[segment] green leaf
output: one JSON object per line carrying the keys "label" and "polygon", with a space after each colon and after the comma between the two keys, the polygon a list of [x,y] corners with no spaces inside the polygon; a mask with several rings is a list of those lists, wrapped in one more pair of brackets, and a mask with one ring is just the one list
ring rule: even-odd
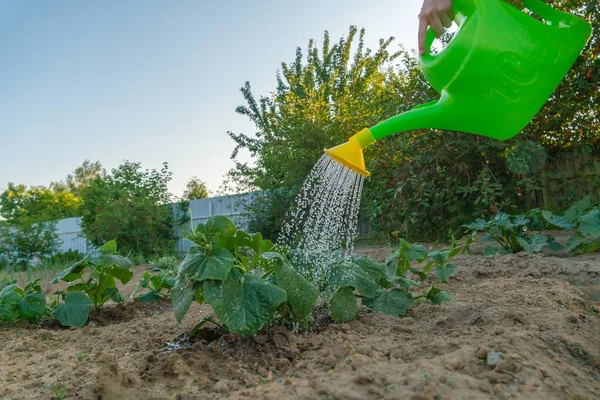
{"label": "green leaf", "polygon": [[517,237],[516,240],[523,250],[528,251],[528,250],[530,243],[525,237]]}
{"label": "green leaf", "polygon": [[317,288],[307,281],[303,276],[296,272],[286,259],[281,257],[277,260],[273,275],[276,285],[284,289],[287,294],[287,301],[291,309],[297,319],[302,319],[311,314],[319,295]]}
{"label": "green leaf", "polygon": [[404,291],[399,289],[393,289],[389,292],[381,289],[377,291],[377,295],[373,299],[363,298],[362,303],[366,306],[376,311],[395,316],[402,314],[409,308],[414,305],[414,300],[410,293]]}
{"label": "green leaf", "polygon": [[561,216],[557,216],[546,210],[542,210],[541,214],[544,220],[552,227],[562,229],[573,229],[574,225],[568,218]]}
{"label": "green leaf", "polygon": [[66,292],[83,291],[87,290],[86,289],[86,285],[85,284],[80,282],[81,283],[73,284],[69,285],[66,289]]}
{"label": "green leaf", "polygon": [[435,305],[439,305],[443,302],[447,302],[453,300],[452,296],[447,292],[439,289],[433,286],[432,286],[427,290],[426,295],[426,297],[431,303]]}
{"label": "green leaf", "polygon": [[169,289],[173,287],[177,281],[175,277],[166,277],[162,274],[158,274],[151,277],[150,280],[154,289],[159,291],[163,289]]}
{"label": "green leaf", "polygon": [[15,305],[19,303],[22,297],[22,291],[16,283],[7,286],[3,288],[0,292],[0,301],[4,304],[15,304]]}
{"label": "green leaf", "polygon": [[447,250],[448,251],[433,251],[428,254],[428,257],[433,260],[436,264],[441,265],[445,265],[450,255],[451,251]]}
{"label": "green leaf", "polygon": [[520,227],[525,226],[532,221],[524,215],[517,215],[515,218],[513,223],[515,227]]}
{"label": "green leaf", "polygon": [[127,257],[116,254],[104,254],[101,258],[101,263],[106,264],[111,264],[127,270],[133,266],[132,261]]}
{"label": "green leaf", "polygon": [[533,235],[530,237],[531,241],[527,250],[528,252],[533,253],[537,253],[541,251],[543,247],[547,245],[548,240],[545,236],[539,235]]}
{"label": "green leaf", "polygon": [[521,245],[524,250],[530,253],[537,253],[541,251],[543,247],[547,245],[548,240],[545,236],[539,235],[533,235],[527,239],[520,237],[517,238],[518,243]]}
{"label": "green leaf", "polygon": [[444,266],[438,265],[435,269],[435,275],[443,282],[447,282],[447,278],[455,274],[456,272],[456,266],[452,264],[448,264]]}
{"label": "green leaf", "polygon": [[362,296],[373,297],[375,296],[378,284],[371,279],[370,273],[364,270],[360,265],[348,260],[344,260],[331,266],[328,272],[328,282],[332,287],[337,289],[345,287],[350,287],[356,289]]}
{"label": "green leaf", "polygon": [[32,292],[40,292],[42,291],[41,287],[38,282],[39,282],[40,278],[36,278],[28,283],[25,287],[24,290],[25,293]]}
{"label": "green leaf", "polygon": [[487,257],[492,256],[499,253],[499,247],[495,245],[488,245],[484,250],[484,256]]}
{"label": "green leaf", "polygon": [[204,296],[206,303],[210,304],[217,315],[228,330],[243,335],[253,334],[260,330],[273,316],[278,307],[288,299],[285,290],[263,280],[257,274],[248,274],[242,275],[237,269],[233,269],[226,281],[222,282],[207,280],[203,282]]}
{"label": "green leaf", "polygon": [[564,218],[571,222],[575,222],[577,218],[584,214],[585,211],[591,207],[591,196],[585,196],[584,198],[577,202],[567,209],[563,215]]}
{"label": "green leaf", "polygon": [[4,304],[0,303],[0,322],[5,322],[17,320],[19,316],[18,310],[16,306],[9,304]]}
{"label": "green leaf", "polygon": [[86,294],[81,292],[73,292],[65,294],[64,303],[59,304],[52,312],[52,315],[64,326],[68,326],[83,327],[87,322],[91,309],[92,303]]}
{"label": "green leaf", "polygon": [[77,262],[70,267],[64,270],[56,277],[50,283],[55,284],[62,280],[66,282],[72,282],[76,280],[81,278],[86,267],[89,259],[92,253],[88,253],[83,259]]}
{"label": "green leaf", "polygon": [[600,239],[600,209],[596,208],[585,214],[580,217],[579,222],[577,229],[581,235],[588,238],[593,240]]}
{"label": "green leaf", "polygon": [[122,284],[126,284],[130,281],[134,274],[130,270],[114,264],[110,264],[105,270],[105,273],[110,275],[118,279]]}
{"label": "green leaf", "polygon": [[567,253],[571,253],[579,249],[580,246],[585,242],[585,238],[578,233],[580,232],[575,232],[568,240],[565,244],[565,250]]}
{"label": "green leaf", "polygon": [[429,273],[424,271],[417,270],[417,269],[412,267],[408,269],[412,274],[417,275],[421,281],[422,281],[426,280],[429,276]]}
{"label": "green leaf", "polygon": [[116,240],[112,240],[107,242],[101,247],[102,252],[108,254],[115,253],[117,250],[117,245]]}
{"label": "green leaf", "polygon": [[402,252],[404,256],[404,258],[410,262],[422,262],[426,259],[427,255],[427,251],[423,245],[410,244],[405,239],[400,239],[400,243]]}
{"label": "green leaf", "polygon": [[483,232],[481,231],[486,231],[489,226],[489,224],[486,220],[479,218],[472,223],[466,225],[462,225],[466,228],[472,231]]}
{"label": "green leaf", "polygon": [[176,284],[177,280],[177,278],[175,277],[165,277],[163,281],[160,288],[161,289],[165,288],[170,289]]}
{"label": "green leaf", "polygon": [[398,280],[399,285],[403,288],[407,290],[411,287],[420,287],[421,285],[421,283],[403,277],[399,277]]}
{"label": "green leaf", "polygon": [[30,293],[24,296],[18,307],[19,314],[21,318],[30,320],[31,319],[38,318],[44,315],[46,311],[46,299],[44,293],[37,292],[35,293]]}
{"label": "green leaf", "polygon": [[22,300],[22,295],[18,291],[19,287],[15,284],[12,284],[5,287],[0,293],[0,321],[12,321],[18,319],[19,315],[18,308]]}
{"label": "green leaf", "polygon": [[149,303],[159,301],[161,300],[161,297],[154,292],[152,291],[148,291],[148,292],[141,294],[133,299],[142,303]]}
{"label": "green leaf", "polygon": [[110,299],[115,303],[124,303],[125,301],[125,299],[123,295],[117,290],[117,291],[111,293],[110,295]]}
{"label": "green leaf", "polygon": [[329,311],[332,319],[337,322],[344,322],[353,320],[358,313],[358,307],[355,295],[350,287],[342,287],[334,293],[329,304]]}
{"label": "green leaf", "polygon": [[355,260],[355,263],[359,265],[362,269],[369,277],[370,279],[378,284],[385,278],[384,267],[383,265],[377,262],[373,259],[367,256],[361,256]]}
{"label": "green leaf", "polygon": [[254,244],[252,236],[246,232],[241,230],[237,230],[239,231],[236,231],[234,236],[235,242],[235,248],[238,249],[242,247],[254,248],[253,247]]}
{"label": "green leaf", "polygon": [[499,247],[498,250],[498,255],[499,253],[502,257],[503,256],[510,254],[513,254],[513,250],[511,248],[503,247]]}
{"label": "green leaf", "polygon": [[110,296],[114,292],[110,291],[107,292],[108,289],[112,290],[116,290],[116,283],[114,278],[110,275],[101,275],[97,283],[95,285],[88,281],[88,288],[86,292],[89,297],[93,302],[97,306],[101,306]]}
{"label": "green leaf", "polygon": [[199,289],[196,289],[194,292],[194,299],[200,304],[204,304],[204,298],[203,291]]}
{"label": "green leaf", "polygon": [[110,287],[106,287],[101,293],[101,298],[108,298],[112,296],[113,294],[118,293],[118,289],[114,286],[108,286]]}
{"label": "green leaf", "polygon": [[210,231],[226,237],[234,235],[237,229],[234,223],[228,218],[224,216],[213,216],[208,220],[206,225],[208,230]]}
{"label": "green leaf", "polygon": [[222,281],[226,280],[235,262],[234,256],[225,248],[215,246],[209,255],[205,255],[203,251],[199,248],[195,248],[194,252],[191,249],[179,267],[179,274],[187,274],[190,278],[198,281],[209,280],[218,280]]}
{"label": "green leaf", "polygon": [[264,239],[260,244],[259,248],[259,252],[262,253],[270,251],[272,251],[274,247],[274,245],[270,240],[266,239]]}
{"label": "green leaf", "polygon": [[163,277],[159,274],[151,276],[149,280],[154,288],[158,290],[159,290],[159,288],[162,284],[163,280]]}
{"label": "green leaf", "polygon": [[508,214],[502,212],[498,212],[492,221],[498,227],[507,230],[512,230],[514,226]]}
{"label": "green leaf", "polygon": [[552,251],[558,251],[564,248],[563,247],[560,243],[558,243],[554,237],[547,237],[547,247]]}
{"label": "green leaf", "polygon": [[195,286],[195,282],[190,279],[188,275],[180,274],[176,284],[171,290],[172,304],[177,322],[181,322],[185,316],[194,298],[196,290]]}
{"label": "green leaf", "polygon": [[383,267],[384,272],[385,276],[385,279],[392,284],[396,283],[400,278],[397,274],[397,266],[395,263],[391,262],[386,262]]}

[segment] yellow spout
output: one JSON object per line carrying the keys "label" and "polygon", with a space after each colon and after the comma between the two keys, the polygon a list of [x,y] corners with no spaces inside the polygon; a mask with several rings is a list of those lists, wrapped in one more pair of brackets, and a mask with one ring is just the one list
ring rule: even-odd
{"label": "yellow spout", "polygon": [[365,128],[350,138],[347,142],[332,148],[324,150],[329,156],[341,164],[366,177],[370,176],[370,172],[367,171],[362,150],[376,141],[369,129]]}

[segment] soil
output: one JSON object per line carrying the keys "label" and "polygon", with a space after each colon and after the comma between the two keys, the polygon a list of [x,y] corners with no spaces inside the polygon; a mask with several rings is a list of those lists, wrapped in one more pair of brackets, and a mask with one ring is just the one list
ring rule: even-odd
{"label": "soil", "polygon": [[[324,323],[313,333],[297,333],[278,327],[247,338],[224,334],[209,324],[192,343],[185,335],[202,318],[211,314],[211,307],[194,304],[181,325],[176,322],[169,303],[109,305],[82,329],[40,328],[23,322],[0,327],[0,399],[43,399],[60,398],[64,389],[64,399],[464,399],[600,399],[600,254],[568,258],[519,254],[486,258],[480,255],[461,255],[454,260],[459,272],[446,287],[456,300],[439,306],[423,303],[398,318],[362,310],[356,320],[345,324]],[[366,246],[358,251],[383,261],[390,249]],[[146,266],[136,267],[136,278],[123,289],[128,295]]]}

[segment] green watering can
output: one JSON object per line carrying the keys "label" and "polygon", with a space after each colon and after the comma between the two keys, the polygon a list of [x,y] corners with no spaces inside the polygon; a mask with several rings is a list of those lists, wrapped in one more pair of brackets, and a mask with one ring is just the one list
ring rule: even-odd
{"label": "green watering can", "polygon": [[416,107],[409,111],[390,118],[370,128],[363,129],[343,144],[324,151],[338,162],[365,176],[371,175],[366,169],[362,150],[381,138],[404,131],[426,128],[449,130],[481,135],[500,140],[506,140],[516,135],[529,123],[551,95],[573,64],[591,36],[591,26],[588,22],[570,14],[556,10],[539,0],[523,0],[525,7],[542,18],[542,22],[500,0],[454,0],[454,6],[458,30],[452,39],[440,53],[433,55],[430,51],[436,34],[431,28],[428,32],[426,54],[421,57],[421,68],[426,79],[440,95],[439,99]]}

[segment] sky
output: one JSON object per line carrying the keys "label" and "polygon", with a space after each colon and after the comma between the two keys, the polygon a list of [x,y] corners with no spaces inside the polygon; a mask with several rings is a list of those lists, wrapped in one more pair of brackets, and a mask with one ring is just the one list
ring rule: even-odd
{"label": "sky", "polygon": [[327,0],[262,0],[258,1],[214,0],[49,0],[43,1],[1,0],[0,5],[0,180],[0,191],[4,190],[8,182],[36,186],[64,179],[87,159],[100,162],[108,171],[126,160],[140,162],[144,169],[158,169],[167,161],[174,177],[168,188],[174,195],[181,196],[186,182],[194,175],[203,180],[213,194],[219,189],[226,173],[234,165],[230,158],[234,145],[226,131],[254,133],[255,128],[248,118],[235,113],[236,106],[245,104],[239,89],[249,80],[256,98],[275,90],[275,77],[281,63],[293,61],[297,46],[305,50],[311,37],[321,46],[324,31],[329,31],[332,42],[346,35],[351,24],[366,29],[366,45],[375,49],[379,39],[394,36],[396,45],[403,44],[407,49],[416,48],[417,16],[422,0],[381,0],[359,1]]}

